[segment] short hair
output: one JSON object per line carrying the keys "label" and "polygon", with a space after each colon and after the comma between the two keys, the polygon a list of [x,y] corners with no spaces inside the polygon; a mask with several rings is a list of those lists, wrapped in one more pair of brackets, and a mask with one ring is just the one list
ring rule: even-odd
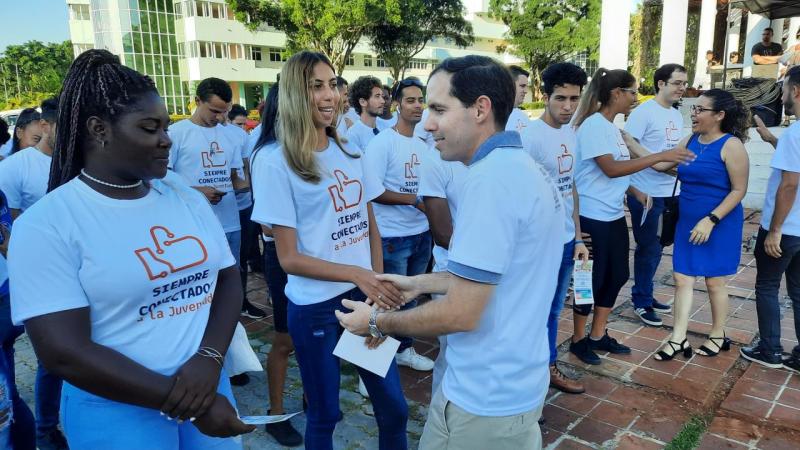
{"label": "short hair", "polygon": [[241,105],[237,104],[231,105],[231,109],[228,113],[228,119],[232,121],[233,120],[237,117],[239,116],[243,116],[247,117],[248,114],[246,109]]}
{"label": "short hair", "polygon": [[556,87],[560,87],[569,84],[578,86],[582,89],[587,83],[587,73],[581,68],[575,64],[564,62],[549,65],[542,73],[543,92],[549,96],[553,93]]}
{"label": "short hair", "polygon": [[769,32],[774,34],[774,32],[773,28],[769,27],[765,27],[763,31],[769,31]]}
{"label": "short hair", "polygon": [[786,72],[784,80],[787,85],[795,86],[800,87],[800,66],[793,66]]}
{"label": "short hair", "polygon": [[373,76],[361,76],[350,86],[349,95],[350,105],[355,109],[358,114],[362,114],[362,109],[359,100],[362,99],[368,100],[372,93],[373,88],[377,87],[383,89],[383,85],[379,79]]}
{"label": "short hair", "polygon": [[714,52],[711,50],[707,50],[706,53],[706,55],[712,54],[712,56]]}
{"label": "short hair", "polygon": [[46,121],[50,123],[54,123],[57,121],[58,111],[58,97],[53,97],[42,101],[40,107],[41,111],[40,115],[40,119]]}
{"label": "short hair", "polygon": [[521,67],[517,65],[510,65],[508,68],[511,72],[514,82],[521,75],[528,77],[530,76],[530,73]]}
{"label": "short hair", "polygon": [[481,95],[490,98],[496,127],[503,130],[514,106],[516,88],[510,70],[495,60],[487,56],[469,55],[464,57],[448,58],[441,62],[431,73],[429,79],[439,72],[445,72],[452,75],[450,82],[450,95],[458,99],[464,107],[471,107]]}
{"label": "short hair", "polygon": [[341,76],[337,76],[336,78],[337,82],[337,88],[340,89],[345,86],[348,86],[349,84],[347,80]]}
{"label": "short hair", "polygon": [[196,95],[201,101],[206,102],[210,100],[212,96],[216,95],[217,96],[226,103],[230,103],[232,100],[232,91],[229,84],[225,81],[221,79],[212,77],[202,80],[198,85],[196,91]]}
{"label": "short hair", "polygon": [[663,65],[656,70],[653,76],[655,93],[659,93],[659,89],[658,82],[663,81],[666,83],[675,71],[683,73],[688,73],[685,67],[679,64],[672,63]]}
{"label": "short hair", "polygon": [[420,88],[424,92],[425,87],[420,80],[416,77],[407,77],[397,83],[391,91],[392,100],[398,102],[402,100],[403,90],[406,88],[414,86]]}

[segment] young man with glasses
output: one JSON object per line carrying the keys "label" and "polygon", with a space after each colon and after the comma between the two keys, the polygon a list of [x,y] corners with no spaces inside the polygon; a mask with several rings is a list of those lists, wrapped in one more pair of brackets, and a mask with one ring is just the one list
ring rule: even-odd
{"label": "young man with glasses", "polygon": [[378,78],[371,76],[362,76],[349,86],[350,105],[359,115],[360,119],[348,129],[347,135],[347,139],[350,143],[355,145],[359,150],[364,151],[370,142],[380,131],[377,125],[377,119],[383,112],[385,101],[383,95],[383,86]]}
{"label": "young man with glasses", "polygon": [[[653,326],[661,326],[663,322],[657,313],[671,313],[671,306],[658,302],[653,295],[653,280],[662,256],[662,248],[658,234],[659,219],[667,203],[676,201],[675,197],[679,193],[674,176],[648,168],[631,176],[631,185],[652,198],[652,205],[643,222],[644,206],[633,195],[627,195],[627,202],[631,215],[634,238],[637,244],[634,256],[634,284],[631,289],[633,306],[636,313],[645,324]],[[666,64],[656,70],[654,74],[655,98],[644,102],[632,111],[625,126],[625,131],[640,142],[644,147],[655,153],[673,149],[683,137],[683,119],[681,113],[674,106],[681,98],[687,87],[687,71],[683,66],[676,64]]]}
{"label": "young man with glasses", "polygon": [[[365,166],[381,183],[386,190],[373,201],[373,209],[382,240],[384,273],[412,276],[424,273],[430,260],[432,247],[432,240],[422,201],[418,194],[422,160],[427,148],[426,143],[414,135],[415,126],[421,121],[425,100],[422,83],[417,78],[405,78],[394,87],[392,99],[397,105],[398,119],[396,124],[382,132],[370,142],[365,152]],[[433,370],[433,360],[415,353],[412,337],[398,337],[401,343],[396,358],[398,364],[422,371]],[[408,309],[416,306],[416,299],[409,299],[402,309]]]}

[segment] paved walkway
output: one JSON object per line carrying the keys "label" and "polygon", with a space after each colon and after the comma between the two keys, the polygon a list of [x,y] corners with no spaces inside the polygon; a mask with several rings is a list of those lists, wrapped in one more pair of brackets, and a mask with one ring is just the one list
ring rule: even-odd
{"label": "paved walkway", "polygon": [[[630,281],[623,289],[609,323],[610,334],[634,350],[628,356],[604,355],[602,366],[586,366],[565,351],[572,327],[571,308],[565,308],[559,328],[560,364],[566,371],[582,378],[588,390],[585,395],[569,395],[550,390],[545,409],[544,443],[548,449],[614,448],[627,449],[658,449],[669,443],[688,422],[703,418],[709,425],[698,447],[704,449],[800,449],[800,375],[783,370],[766,370],[738,357],[739,346],[753,342],[757,331],[754,295],[755,264],[749,244],[759,220],[758,213],[747,213],[740,270],[728,280],[731,298],[727,334],[736,342],[731,351],[713,359],[694,355],[687,361],[681,358],[668,362],[653,361],[652,355],[665,343],[673,318],[665,314],[665,326],[661,328],[643,326],[633,314],[630,302]],[[344,415],[335,432],[335,449],[377,449],[377,431],[369,402],[359,397],[354,367],[344,363],[342,367],[341,402]],[[401,367],[401,377],[410,406],[409,439],[411,448],[416,448],[430,399],[430,375]],[[266,414],[268,406],[265,373],[251,373],[251,384],[234,390],[242,415]],[[696,286],[689,338],[693,346],[700,346],[710,328],[711,314],[704,285],[701,279]],[[17,344],[17,380],[22,394],[32,407],[35,360],[30,345],[24,337]],[[273,319],[269,316],[261,320],[242,319],[262,362],[269,350]],[[655,277],[657,298],[663,302],[672,302],[671,255],[668,248]],[[296,363],[292,358],[286,390],[288,412],[301,409],[302,387]],[[251,274],[247,298],[269,311],[266,288],[261,275]],[[797,344],[790,306],[783,290],[783,342],[786,350]],[[282,448],[260,429],[244,438],[246,449],[271,449]],[[415,344],[418,352],[434,358],[439,350],[434,340],[420,340]],[[302,414],[292,421],[302,431],[305,419]]]}

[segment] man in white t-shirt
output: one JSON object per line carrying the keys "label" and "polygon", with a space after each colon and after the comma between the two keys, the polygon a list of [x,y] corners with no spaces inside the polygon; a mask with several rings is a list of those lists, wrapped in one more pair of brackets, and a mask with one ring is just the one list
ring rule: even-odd
{"label": "man in white t-shirt", "polygon": [[232,90],[226,81],[216,78],[207,78],[198,84],[195,100],[197,107],[190,119],[181,120],[169,127],[169,135],[172,142],[169,160],[169,168],[183,177],[188,184],[204,194],[210,203],[225,232],[231,252],[238,261],[241,239],[241,231],[238,209],[234,190],[247,187],[247,183],[239,178],[238,173],[243,167],[242,159],[243,141],[225,127],[226,116],[231,106]]}
{"label": "man in white t-shirt", "polygon": [[550,307],[547,327],[550,356],[550,386],[565,392],[575,394],[582,393],[586,390],[580,382],[569,378],[557,367],[557,344],[558,323],[572,275],[575,260],[580,259],[587,261],[588,251],[581,238],[578,194],[574,181],[575,155],[577,144],[576,132],[570,123],[579,103],[582,89],[587,84],[587,76],[584,70],[572,63],[557,63],[547,67],[542,73],[544,95],[545,111],[539,119],[532,122],[521,134],[523,145],[530,155],[546,169],[562,197],[565,214],[565,230],[563,240],[563,252],[559,261],[559,270],[556,291]]}
{"label": "man in white t-shirt", "polygon": [[[384,273],[414,276],[425,272],[431,257],[432,242],[427,219],[423,211],[422,201],[418,194],[422,157],[427,148],[425,143],[413,135],[415,125],[421,120],[424,102],[423,85],[417,78],[407,78],[398,83],[393,94],[393,101],[397,103],[399,117],[396,125],[383,131],[371,141],[365,152],[365,168],[383,185],[384,192],[373,201],[373,210],[382,240]],[[422,371],[433,370],[433,360],[416,353],[411,337],[397,336],[401,343],[396,358],[398,364]],[[411,299],[402,309],[412,309],[417,304],[416,299]]]}
{"label": "man in white t-shirt", "polygon": [[[667,204],[677,202],[678,191],[675,176],[648,168],[631,175],[631,185],[652,198],[652,208],[645,213],[642,203],[632,195],[627,194],[627,204],[630,211],[633,233],[636,244],[634,255],[634,284],[631,288],[632,302],[635,312],[645,324],[653,326],[662,326],[662,321],[658,314],[671,312],[671,306],[657,301],[653,294],[653,279],[661,260],[662,250],[658,233],[660,218]],[[642,144],[645,148],[654,153],[670,150],[676,146],[683,137],[683,119],[679,110],[672,106],[680,100],[686,89],[688,77],[686,69],[679,64],[666,64],[657,69],[654,74],[655,97],[641,104],[632,111],[625,126],[625,131]],[[641,219],[646,214],[644,223]]]}
{"label": "man in white t-shirt", "polygon": [[[785,368],[800,374],[800,346],[795,346],[788,358],[782,359],[783,347],[781,341],[781,318],[783,314],[779,296],[781,281],[785,273],[788,294],[791,299],[794,313],[795,338],[800,338],[800,197],[797,192],[800,181],[800,123],[794,123],[780,137],[771,163],[772,173],[768,181],[760,228],[754,252],[757,266],[756,287],[756,302],[760,340],[755,346],[741,348],[740,353],[744,358],[771,368]],[[800,116],[800,66],[796,66],[787,72],[783,86],[783,103],[792,114]]]}
{"label": "man in white t-shirt", "polygon": [[391,109],[393,102],[390,88],[384,85],[382,89],[384,101],[384,106],[382,114],[376,118],[376,124],[378,129],[382,131],[383,130],[395,126],[398,120],[398,112],[392,113]]}
{"label": "man in white t-shirt", "polygon": [[[0,190],[6,195],[11,216],[15,219],[41,199],[47,193],[53,149],[55,145],[58,108],[58,99],[52,98],[42,102],[39,123],[41,138],[36,146],[23,149],[0,162]],[[64,438],[58,428],[59,420],[62,379],[52,374],[39,363],[36,375],[35,401],[36,407],[36,427],[37,445],[41,448],[63,448],[59,444]]]}
{"label": "man in white t-shirt", "polygon": [[381,337],[384,332],[427,337],[448,334],[446,359],[448,365],[439,390],[434,395],[419,448],[423,450],[447,448],[470,449],[502,448],[541,449],[541,435],[538,424],[548,387],[547,315],[555,289],[559,258],[563,249],[564,213],[560,196],[543,168],[524,152],[518,133],[503,131],[514,102],[514,85],[508,70],[490,57],[472,56],[446,59],[431,73],[427,93],[430,112],[425,128],[432,133],[443,160],[460,161],[469,167],[463,187],[448,257],[448,272],[407,277],[384,274],[378,278],[392,281],[408,300],[424,292],[446,294],[443,298],[406,311],[387,312],[344,299],[343,305],[355,311],[349,314],[336,311],[340,323],[352,333]]}
{"label": "man in white t-shirt", "polygon": [[346,79],[340,76],[337,76],[337,88],[340,98],[338,108],[340,113],[337,119],[337,133],[340,138],[346,139],[348,129],[359,120],[354,110],[350,105],[348,96],[349,84]]}
{"label": "man in white t-shirt", "polygon": [[349,86],[349,95],[351,107],[359,114],[359,120],[348,129],[347,139],[349,143],[355,145],[360,151],[365,151],[369,143],[380,131],[377,125],[376,118],[382,114],[385,103],[383,95],[383,86],[378,78],[371,76],[362,76]]}
{"label": "man in white t-shirt", "polygon": [[505,127],[506,131],[515,131],[521,134],[529,124],[530,120],[526,113],[520,108],[527,94],[529,83],[529,72],[516,65],[510,65],[509,69],[515,82],[515,95],[514,106]]}

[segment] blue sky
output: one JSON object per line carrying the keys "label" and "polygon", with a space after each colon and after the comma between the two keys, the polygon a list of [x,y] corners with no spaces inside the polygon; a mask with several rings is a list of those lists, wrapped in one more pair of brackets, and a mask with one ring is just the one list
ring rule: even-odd
{"label": "blue sky", "polygon": [[[9,45],[19,44],[32,40],[39,40],[45,42],[59,42],[69,39],[67,6],[65,0],[4,0],[0,16],[0,53]],[[629,0],[632,12],[642,0]]]}

